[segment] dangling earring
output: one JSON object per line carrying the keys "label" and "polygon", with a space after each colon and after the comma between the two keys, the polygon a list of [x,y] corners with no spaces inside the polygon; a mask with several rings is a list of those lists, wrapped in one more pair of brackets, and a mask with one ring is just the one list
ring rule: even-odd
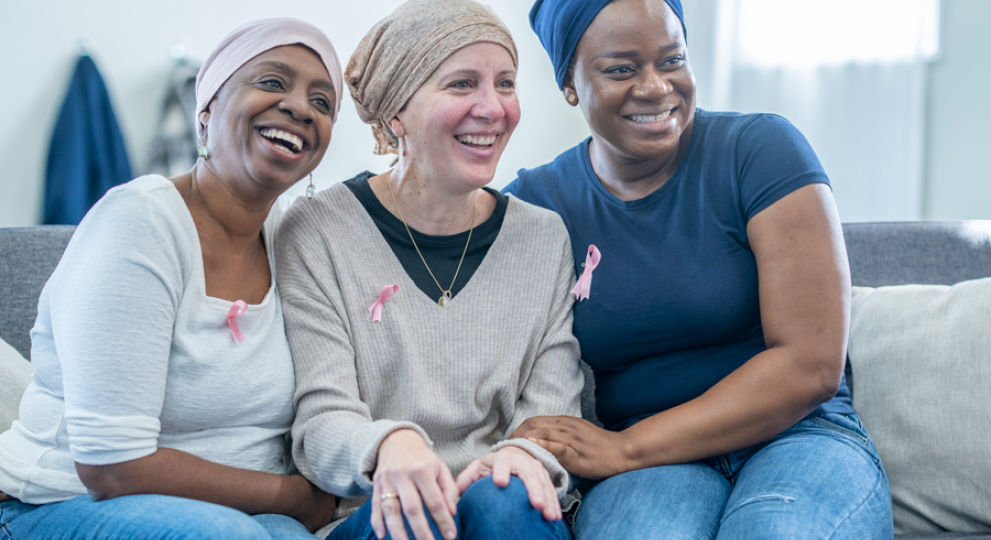
{"label": "dangling earring", "polygon": [[306,194],[307,198],[312,200],[315,193],[315,187],[313,183],[313,177],[311,172],[309,178],[309,184],[306,190]]}
{"label": "dangling earring", "polygon": [[[398,153],[391,163],[389,167],[394,168],[399,162],[400,158],[399,154]],[[399,151],[403,157],[407,156],[407,151],[404,146],[404,148],[403,149]]]}
{"label": "dangling earring", "polygon": [[210,156],[207,148],[206,139],[206,133],[204,132],[201,143],[197,148],[197,153],[199,157],[205,159],[203,160],[208,160]]}

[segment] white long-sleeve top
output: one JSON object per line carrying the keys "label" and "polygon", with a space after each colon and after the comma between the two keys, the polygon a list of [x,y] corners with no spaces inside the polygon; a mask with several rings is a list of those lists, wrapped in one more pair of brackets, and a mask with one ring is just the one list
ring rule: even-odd
{"label": "white long-sleeve top", "polygon": [[[160,447],[178,449],[210,461],[235,467],[284,474],[285,438],[293,419],[294,372],[284,329],[281,303],[274,285],[260,304],[250,306],[234,320],[245,337],[243,343],[234,339],[227,320],[232,302],[206,296],[201,247],[192,217],[174,184],[161,176],[145,176],[113,189],[91,209],[75,232],[59,264],[40,295],[38,319],[31,333],[33,380],[21,401],[19,421],[0,436],[0,490],[27,503],[41,504],[63,500],[86,493],[73,464],[105,465],[146,457]],[[262,232],[275,281],[273,237],[286,201],[276,202]]]}
{"label": "white long-sleeve top", "polygon": [[[345,185],[337,185],[319,193],[313,200],[299,200],[286,214],[278,236],[279,283],[297,375],[297,416],[293,429],[293,454],[300,471],[320,488],[344,497],[335,516],[340,519],[354,512],[372,490],[372,477],[381,440],[398,428],[416,429],[456,476],[478,457],[509,444],[521,447],[544,464],[563,499],[568,486],[567,473],[552,455],[528,440],[507,438],[527,418],[544,415],[580,415],[579,395],[583,385],[579,346],[572,332],[574,265],[568,234],[558,215],[512,197],[496,240],[464,288],[443,309],[415,285],[360,202]],[[397,284],[398,292],[382,306],[381,322],[374,322],[368,308],[379,299],[383,286]]]}

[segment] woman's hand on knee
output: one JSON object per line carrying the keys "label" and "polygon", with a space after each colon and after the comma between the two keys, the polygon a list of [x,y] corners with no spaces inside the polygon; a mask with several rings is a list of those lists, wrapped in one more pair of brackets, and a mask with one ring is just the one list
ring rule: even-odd
{"label": "woman's hand on knee", "polygon": [[377,466],[373,476],[373,485],[371,523],[374,532],[380,540],[388,533],[395,540],[409,540],[403,520],[404,514],[416,540],[435,540],[423,508],[427,510],[445,539],[452,540],[456,537],[456,528],[453,517],[456,513],[459,492],[449,469],[429,447],[416,431],[408,429],[400,429],[387,436],[379,447]]}
{"label": "woman's hand on knee", "polygon": [[462,493],[476,481],[484,477],[491,476],[494,483],[501,488],[509,485],[511,476],[516,476],[524,483],[532,506],[541,511],[547,520],[561,519],[562,514],[555,487],[546,468],[535,458],[523,449],[509,446],[489,454],[472,462],[457,478],[457,488]]}

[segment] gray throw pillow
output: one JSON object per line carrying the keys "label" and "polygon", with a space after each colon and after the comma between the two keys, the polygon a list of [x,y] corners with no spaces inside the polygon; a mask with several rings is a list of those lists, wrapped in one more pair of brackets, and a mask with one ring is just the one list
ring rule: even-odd
{"label": "gray throw pillow", "polygon": [[0,432],[7,431],[14,420],[18,418],[20,400],[32,377],[32,365],[20,355],[18,351],[0,338]]}
{"label": "gray throw pillow", "polygon": [[991,532],[991,378],[991,278],[960,282],[953,286],[912,285],[871,288],[854,287],[849,352],[854,378],[854,405],[879,450],[891,484],[896,533]]}

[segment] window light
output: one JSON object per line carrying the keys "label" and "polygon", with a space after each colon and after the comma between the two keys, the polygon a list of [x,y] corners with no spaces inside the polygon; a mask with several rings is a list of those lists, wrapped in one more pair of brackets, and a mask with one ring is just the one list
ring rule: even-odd
{"label": "window light", "polygon": [[737,4],[737,59],[740,64],[766,68],[777,67],[806,68],[854,63],[893,63],[933,57],[938,48],[939,0],[727,0]]}

